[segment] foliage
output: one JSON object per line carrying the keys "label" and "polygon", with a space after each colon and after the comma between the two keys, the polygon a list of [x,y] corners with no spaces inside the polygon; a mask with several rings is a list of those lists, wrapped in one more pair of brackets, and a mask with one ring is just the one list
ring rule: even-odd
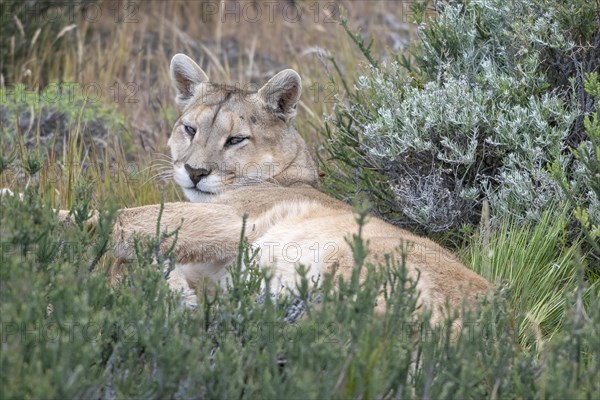
{"label": "foliage", "polygon": [[[579,284],[578,271],[585,268],[586,262],[580,250],[580,243],[575,243],[569,246],[565,243],[567,232],[568,214],[566,210],[557,216],[555,211],[545,211],[537,224],[529,223],[519,227],[515,220],[504,220],[496,230],[491,232],[484,227],[480,230],[468,249],[468,263],[473,269],[493,282],[508,284],[510,294],[509,299],[514,308],[526,314],[518,330],[523,347],[536,342],[536,334],[547,338],[558,332],[565,320],[566,304],[569,300],[567,294],[576,292]],[[585,307],[595,307],[600,290],[600,281],[596,281],[584,291]]]}
{"label": "foliage", "polygon": [[[30,90],[22,84],[0,89],[0,187],[11,187],[12,191],[22,192],[33,181],[40,183],[39,188],[42,196],[48,195],[54,207],[70,208],[76,184],[83,180],[94,186],[94,192],[101,193],[107,190],[113,190],[121,195],[121,204],[157,202],[161,196],[155,189],[154,176],[159,174],[150,166],[140,167],[133,162],[134,144],[129,129],[130,125],[116,107],[96,100],[78,85],[63,82],[50,84],[41,90]],[[147,192],[152,187],[152,193]]]}
{"label": "foliage", "polygon": [[[560,184],[569,203],[574,210],[574,214],[587,241],[588,247],[595,261],[600,261],[600,133],[600,112],[597,108],[594,113],[584,115],[584,124],[585,132],[589,140],[581,142],[577,148],[572,150],[575,159],[574,166],[575,173],[570,176],[564,173],[562,169],[555,164],[552,169],[555,178]],[[585,92],[592,96],[596,104],[600,103],[600,82],[597,71],[588,75],[585,81]],[[592,272],[598,277],[600,270],[596,269]]]}
{"label": "foliage", "polygon": [[[131,147],[131,138],[124,126],[125,121],[123,116],[119,114],[114,106],[107,106],[98,102],[98,99],[93,97],[93,88],[89,93],[77,84],[54,83],[41,90],[29,90],[22,84],[0,89],[0,120],[2,124],[0,135],[4,148],[17,147],[20,140],[29,149],[34,149],[36,144],[41,144],[47,152],[58,151],[80,138],[85,138],[87,151],[90,151],[91,141],[100,150],[104,150],[107,141],[121,141]],[[74,133],[78,137],[72,137]]]}
{"label": "foliage", "polygon": [[[401,397],[448,398],[594,398],[600,390],[600,320],[598,284],[577,247],[583,238],[597,257],[598,142],[597,75],[599,53],[596,9],[593,2],[472,2],[441,7],[439,21],[423,25],[420,35],[429,46],[391,64],[378,59],[360,35],[350,35],[374,67],[353,85],[346,79],[355,69],[356,56],[343,37],[322,34],[333,24],[282,24],[253,50],[257,24],[233,24],[229,27],[251,50],[231,62],[225,25],[196,24],[202,2],[187,2],[171,8],[157,2],[140,2],[140,23],[99,24],[92,21],[35,19],[22,16],[52,6],[49,2],[0,0],[0,68],[5,88],[0,88],[1,149],[0,156],[0,186],[26,193],[21,203],[17,198],[0,198],[0,398],[191,398]],[[198,288],[199,305],[193,310],[182,305],[180,295],[169,291],[163,279],[172,266],[172,254],[156,255],[160,237],[139,241],[137,258],[122,281],[112,287],[106,277],[112,258],[109,236],[116,208],[178,198],[175,190],[166,191],[152,178],[166,172],[134,167],[130,172],[127,121],[139,127],[144,143],[155,132],[163,139],[175,117],[168,105],[168,60],[177,49],[211,58],[211,77],[229,81],[234,63],[256,74],[279,65],[261,61],[261,45],[302,73],[306,89],[303,99],[310,123],[299,121],[299,130],[314,139],[334,86],[318,87],[323,50],[312,47],[299,53],[297,46],[309,45],[312,32],[320,42],[330,40],[350,108],[340,108],[327,128],[331,142],[326,149],[338,163],[327,164],[326,189],[348,201],[359,193],[371,199],[381,217],[435,232],[446,224],[437,206],[447,207],[452,224],[477,221],[482,197],[494,197],[495,229],[482,228],[463,253],[476,270],[500,286],[498,295],[485,301],[478,312],[466,313],[460,336],[447,326],[429,326],[426,316],[413,317],[415,297],[413,282],[407,281],[401,260],[392,260],[379,272],[364,263],[364,244],[358,235],[350,238],[356,261],[355,278],[343,283],[324,276],[321,289],[303,279],[294,295],[278,297],[263,291],[271,276],[253,265],[253,254],[243,242],[227,291]],[[498,174],[513,148],[526,159],[520,169],[534,168],[541,196],[531,209],[518,209],[521,197],[501,216],[502,193]],[[57,96],[57,82],[96,82],[108,89],[115,81],[130,83],[140,86],[140,104],[121,103],[117,109],[88,101],[77,86],[73,97]],[[541,129],[513,119],[533,114],[552,134],[540,137],[542,154],[531,158],[527,135],[502,146],[479,143],[502,122],[527,132]],[[399,147],[393,124],[386,127],[388,102],[403,107],[408,127],[397,132],[418,134],[419,124],[427,124],[432,149],[444,149],[440,156]],[[372,314],[375,294],[383,287],[390,288],[390,312],[381,318]],[[447,104],[479,131],[474,154],[469,146],[473,133],[444,113]],[[51,208],[71,209],[75,223],[59,225]],[[385,136],[362,136],[362,124],[380,122]],[[91,210],[100,208],[100,221],[92,233],[83,222]],[[412,188],[392,186],[399,172],[408,171]],[[540,211],[555,198],[566,201],[569,208],[555,207],[556,214]],[[585,236],[568,236],[573,214]],[[412,209],[398,202],[399,195],[420,199]],[[105,135],[110,139],[104,159],[97,151]],[[310,38],[288,48],[287,35]],[[215,37],[219,51],[211,52],[206,36]],[[429,120],[415,104],[417,100],[432,112]],[[367,282],[359,285],[357,275],[366,270]],[[445,166],[438,177],[429,163]],[[181,39],[181,29],[200,44]],[[56,7],[86,7],[88,1]],[[489,186],[479,185],[482,175],[489,176]],[[459,191],[455,183],[476,182]],[[437,226],[417,222],[433,217]],[[132,54],[132,40],[143,44]],[[502,108],[486,95],[504,101]],[[146,155],[153,145],[139,146]],[[480,164],[468,165],[469,154]],[[414,134],[407,142],[421,144]]]}
{"label": "foliage", "polygon": [[[116,286],[109,285],[104,272],[112,257],[103,246],[94,246],[106,239],[110,229],[98,229],[94,234],[78,224],[58,225],[51,209],[40,202],[34,192],[28,192],[23,201],[5,197],[1,204],[2,262],[0,268],[0,306],[2,337],[0,397],[5,398],[33,397],[93,398],[147,397],[278,398],[302,396],[308,398],[356,397],[517,398],[550,395],[562,398],[592,398],[598,389],[600,311],[596,306],[587,311],[582,306],[585,289],[581,286],[560,295],[568,317],[549,341],[541,332],[536,350],[521,347],[517,328],[527,316],[507,300],[507,290],[481,304],[481,313],[465,312],[462,332],[450,329],[450,325],[429,327],[426,316],[411,317],[416,305],[414,285],[405,274],[402,260],[390,260],[379,272],[365,263],[364,243],[358,234],[348,240],[353,246],[357,266],[353,280],[336,282],[328,275],[317,290],[304,276],[295,295],[277,297],[268,292],[270,276],[253,264],[253,253],[242,242],[240,259],[232,267],[228,291],[199,289],[199,306],[192,310],[180,305],[179,294],[170,292],[163,278],[169,256],[154,258],[156,241],[141,243],[136,263],[129,266],[127,275]],[[383,285],[387,287],[389,311],[384,317],[373,316],[374,298]],[[110,227],[115,211],[101,211],[101,225]],[[102,253],[105,258],[94,270],[85,267]],[[85,209],[88,199],[83,191],[75,209]],[[363,269],[369,275],[362,285],[357,278]]]}
{"label": "foliage", "polygon": [[[354,81],[344,83],[348,90],[330,121],[328,154],[335,163],[326,186],[335,194],[340,181],[354,183],[353,191],[369,193],[379,212],[398,224],[430,232],[443,232],[479,221],[482,200],[490,201],[493,221],[508,217],[523,221],[538,221],[547,208],[556,209],[571,196],[590,204],[597,204],[597,198],[589,186],[590,175],[565,192],[550,170],[550,166],[569,180],[583,172],[568,149],[573,143],[590,149],[592,137],[579,121],[596,109],[594,97],[583,89],[586,73],[600,69],[597,43],[600,39],[597,3],[580,0],[568,4],[537,0],[517,1],[484,0],[468,2],[440,2],[437,17],[420,26],[420,41],[410,58],[400,57],[379,66],[371,61],[365,73]],[[369,61],[373,59],[362,37],[352,36]],[[424,7],[415,9],[416,18],[423,18]]]}

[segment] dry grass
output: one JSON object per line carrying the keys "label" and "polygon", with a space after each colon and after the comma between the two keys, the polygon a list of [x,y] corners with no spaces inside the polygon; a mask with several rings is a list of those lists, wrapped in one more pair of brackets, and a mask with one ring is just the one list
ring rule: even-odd
{"label": "dry grass", "polygon": [[[409,18],[408,3],[396,1],[345,1],[331,2],[280,0],[276,2],[244,1],[201,1],[180,2],[139,1],[130,3],[129,9],[123,2],[104,1],[87,7],[87,18],[83,15],[70,20],[65,16],[64,26],[55,37],[46,37],[43,30],[30,37],[10,38],[28,48],[25,56],[9,65],[15,81],[7,84],[23,83],[32,88],[47,86],[44,77],[51,77],[49,81],[75,82],[83,87],[101,87],[101,101],[116,108],[126,116],[127,124],[135,142],[133,154],[124,155],[117,140],[109,145],[113,164],[110,171],[99,167],[92,173],[102,177],[129,170],[127,158],[135,160],[135,169],[143,172],[133,181],[126,179],[95,179],[95,193],[109,190],[118,194],[123,205],[130,206],[158,202],[161,193],[156,188],[156,178],[166,175],[162,154],[168,154],[166,143],[177,113],[172,100],[174,95],[168,76],[169,60],[175,53],[182,52],[196,59],[214,81],[233,82],[242,86],[262,84],[277,71],[286,68],[295,68],[303,78],[304,89],[297,126],[301,133],[316,152],[322,141],[323,116],[331,112],[339,87],[329,58],[334,57],[347,77],[352,77],[360,69],[359,52],[337,22],[341,14],[347,16],[350,27],[374,39],[374,47],[379,54],[406,45],[412,25],[402,22]],[[83,170],[75,168],[64,173],[63,178],[41,185],[46,193],[54,193],[54,204],[68,207],[73,183]],[[49,159],[54,165],[64,160],[87,158],[88,163],[95,161],[93,152],[83,153],[74,142],[67,145],[62,155]],[[166,200],[180,199],[180,194],[167,182]],[[15,182],[0,176],[2,186],[14,186]],[[13,19],[2,23],[19,23],[25,26],[32,21]],[[262,17],[256,18],[256,10],[260,10]],[[73,136],[79,135],[75,124]],[[42,174],[40,182],[47,182]]]}

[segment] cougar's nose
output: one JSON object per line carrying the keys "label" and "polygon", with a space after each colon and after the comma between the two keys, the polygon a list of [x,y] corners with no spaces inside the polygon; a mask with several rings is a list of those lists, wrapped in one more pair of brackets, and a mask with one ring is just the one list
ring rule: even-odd
{"label": "cougar's nose", "polygon": [[209,175],[211,172],[210,170],[203,168],[195,168],[189,165],[190,164],[185,164],[184,166],[190,178],[194,185],[197,185],[200,180],[204,177]]}

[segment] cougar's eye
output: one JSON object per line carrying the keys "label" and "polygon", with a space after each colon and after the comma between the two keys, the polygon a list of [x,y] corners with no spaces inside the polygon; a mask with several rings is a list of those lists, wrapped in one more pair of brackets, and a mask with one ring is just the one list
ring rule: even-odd
{"label": "cougar's eye", "polygon": [[232,146],[240,143],[248,139],[248,137],[238,136],[234,137],[232,137],[228,138],[225,144],[226,148],[228,146]]}
{"label": "cougar's eye", "polygon": [[191,126],[187,125],[184,125],[184,129],[187,134],[192,137],[196,134],[196,129]]}

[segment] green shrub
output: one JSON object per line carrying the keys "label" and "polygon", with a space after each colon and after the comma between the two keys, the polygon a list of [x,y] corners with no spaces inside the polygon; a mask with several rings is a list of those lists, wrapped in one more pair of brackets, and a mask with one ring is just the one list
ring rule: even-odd
{"label": "green shrub", "polygon": [[[163,277],[170,256],[155,257],[155,239],[140,243],[137,261],[118,285],[111,287],[104,272],[112,257],[104,244],[114,217],[113,210],[101,211],[100,228],[93,234],[77,224],[59,225],[51,209],[40,202],[32,190],[21,201],[7,197],[0,202],[0,235],[2,247],[0,270],[0,305],[2,350],[0,354],[0,397],[5,398],[111,398],[134,397],[157,398],[296,398],[371,397],[480,398],[485,397],[524,398],[552,396],[559,398],[591,398],[600,390],[597,375],[600,359],[600,309],[582,307],[585,291],[581,273],[575,291],[563,292],[562,305],[567,312],[564,322],[549,340],[539,331],[537,348],[521,347],[519,329],[528,315],[510,304],[510,292],[504,289],[481,305],[481,312],[464,314],[464,329],[459,335],[447,325],[430,327],[426,317],[412,317],[416,305],[414,285],[407,279],[402,260],[391,261],[379,272],[362,262],[365,256],[361,238],[356,235],[349,239],[354,248],[356,263],[355,278],[366,268],[368,278],[360,285],[358,278],[340,282],[324,276],[320,289],[303,279],[295,296],[277,297],[261,290],[262,283],[268,287],[269,275],[257,269],[247,245],[240,245],[240,260],[231,267],[232,278],[227,291],[210,292],[199,289],[199,305],[193,310],[180,305],[179,294],[170,292]],[[389,312],[382,318],[372,315],[375,297],[384,284],[388,289]],[[89,193],[83,190],[74,209],[85,210]],[[95,263],[104,252],[108,261]]]}
{"label": "green shrub", "polygon": [[566,193],[551,171],[551,166],[570,180],[583,171],[568,149],[574,145],[590,148],[592,139],[583,126],[584,115],[596,109],[594,96],[584,90],[583,80],[587,72],[597,71],[600,66],[597,43],[600,39],[597,4],[582,0],[568,3],[536,0],[516,1],[487,0],[474,2],[440,2],[436,17],[420,25],[418,42],[411,58],[380,63],[368,52],[361,38],[353,35],[370,62],[365,73],[353,82],[343,82],[347,90],[330,122],[328,151],[330,158],[336,161],[326,183],[332,193],[344,185],[353,192],[364,191],[369,195],[381,214],[398,224],[430,232],[442,232],[479,221],[482,200],[490,201],[493,220],[509,217],[524,221],[538,221],[547,208],[557,209],[571,196],[590,204],[598,204],[598,199],[589,182],[595,175],[582,179]]}
{"label": "green shrub", "polygon": [[[574,215],[586,239],[592,260],[596,262],[600,261],[600,133],[600,112],[597,108],[594,113],[584,114],[584,127],[588,140],[582,141],[576,149],[571,149],[575,158],[574,165],[575,174],[569,175],[554,163],[552,170],[555,178],[559,182],[568,201],[574,211]],[[597,72],[588,75],[585,81],[585,92],[592,96],[597,105],[600,101],[600,83]],[[596,280],[600,274],[600,268],[591,271]]]}
{"label": "green shrub", "polygon": [[93,88],[87,88],[75,83],[54,83],[41,90],[30,90],[21,84],[5,88],[0,88],[0,118],[1,126],[0,138],[4,150],[24,146],[28,151],[43,149],[46,155],[52,153],[63,156],[63,149],[78,145],[82,141],[84,153],[91,152],[93,146],[98,160],[102,160],[109,143],[122,143],[127,150],[131,151],[132,143],[131,135],[125,128],[125,118],[112,106],[106,106],[97,98]]}
{"label": "green shrub", "polygon": [[[76,83],[49,84],[44,90],[30,90],[21,84],[0,89],[0,187],[8,187],[15,192],[22,192],[34,181],[39,184],[38,190],[43,197],[51,200],[54,207],[70,208],[76,182],[82,179],[94,184],[98,193],[109,187],[118,187],[117,192],[124,194],[131,192],[139,199],[149,190],[143,187],[142,178],[151,181],[148,177],[156,173],[149,167],[141,172],[133,162],[133,140],[129,130],[130,125],[114,106],[107,105],[92,98]],[[124,197],[121,202],[129,202]]]}

